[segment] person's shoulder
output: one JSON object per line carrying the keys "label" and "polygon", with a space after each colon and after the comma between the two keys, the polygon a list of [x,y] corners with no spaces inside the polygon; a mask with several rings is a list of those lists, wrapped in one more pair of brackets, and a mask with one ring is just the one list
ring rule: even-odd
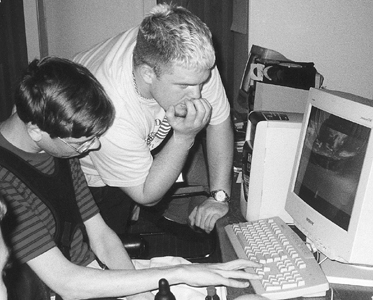
{"label": "person's shoulder", "polygon": [[120,32],[99,42],[98,42],[89,48],[81,51],[75,54],[72,60],[86,66],[92,64],[93,58],[97,59],[106,57],[108,55],[117,56],[123,52],[129,45],[134,44],[136,40],[139,27],[136,26],[129,29]]}

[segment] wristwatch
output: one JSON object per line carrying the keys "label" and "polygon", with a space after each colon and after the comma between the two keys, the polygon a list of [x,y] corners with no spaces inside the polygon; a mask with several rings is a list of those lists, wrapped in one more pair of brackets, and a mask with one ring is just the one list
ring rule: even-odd
{"label": "wristwatch", "polygon": [[220,189],[221,190],[215,190],[210,192],[211,197],[213,197],[216,201],[221,202],[228,202],[230,201],[230,197],[229,196],[224,190]]}

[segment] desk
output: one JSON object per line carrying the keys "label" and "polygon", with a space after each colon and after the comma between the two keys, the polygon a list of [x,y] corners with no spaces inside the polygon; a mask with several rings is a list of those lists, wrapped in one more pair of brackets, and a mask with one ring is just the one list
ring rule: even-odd
{"label": "desk", "polygon": [[[236,183],[237,173],[234,177],[234,182],[232,186],[232,193],[229,213],[224,217],[219,220],[216,226],[219,240],[222,262],[225,262],[237,259],[237,257],[233,248],[224,229],[226,225],[237,222],[244,222],[245,220],[240,211],[240,184]],[[367,287],[362,287],[346,285],[342,285],[330,284],[331,288],[333,289],[333,294],[330,289],[324,297],[299,297],[294,299],[321,300],[373,300],[373,288]],[[253,288],[249,287],[244,289],[228,288],[227,291],[227,300],[233,300],[240,295],[249,294],[254,294]]]}

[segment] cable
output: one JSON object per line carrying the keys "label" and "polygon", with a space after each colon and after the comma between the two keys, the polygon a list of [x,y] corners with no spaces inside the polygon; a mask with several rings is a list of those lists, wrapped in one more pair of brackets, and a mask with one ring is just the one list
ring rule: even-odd
{"label": "cable", "polygon": [[334,298],[334,291],[332,287],[330,287],[331,294],[330,295],[330,300],[333,300]]}
{"label": "cable", "polygon": [[[322,260],[318,262],[320,266],[325,260],[329,259],[325,256]],[[319,254],[319,259],[320,257],[320,252]]]}

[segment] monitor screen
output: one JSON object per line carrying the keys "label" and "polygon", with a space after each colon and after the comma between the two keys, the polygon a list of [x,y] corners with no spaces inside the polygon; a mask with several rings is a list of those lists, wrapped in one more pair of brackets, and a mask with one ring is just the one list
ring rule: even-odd
{"label": "monitor screen", "polygon": [[343,229],[348,230],[364,159],[366,154],[366,148],[370,132],[370,128],[360,125],[327,112],[316,107],[312,107],[311,109],[302,151],[301,159],[295,183],[294,192],[310,206],[325,217]]}
{"label": "monitor screen", "polygon": [[353,95],[337,92],[311,88],[304,116],[293,169],[286,201],[285,209],[293,219],[296,226],[304,233],[317,249],[331,259],[347,263],[373,265],[373,216],[373,122],[373,101]]}

